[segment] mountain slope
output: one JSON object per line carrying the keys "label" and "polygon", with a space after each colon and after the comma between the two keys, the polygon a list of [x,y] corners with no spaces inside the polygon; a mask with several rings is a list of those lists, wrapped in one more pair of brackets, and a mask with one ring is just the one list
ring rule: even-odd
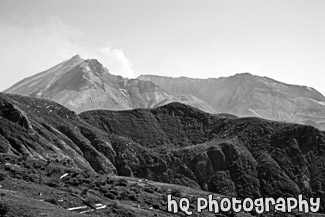
{"label": "mountain slope", "polygon": [[210,105],[218,112],[225,112],[240,116],[254,116],[274,120],[312,124],[317,127],[324,129],[325,113],[325,97],[314,89],[308,87],[302,86],[285,84],[266,77],[254,76],[248,73],[244,73],[228,77],[201,79],[194,79],[183,77],[176,78],[150,75],[143,75],[138,77],[138,79],[154,82],[165,90],[172,94],[189,94],[202,100]]}
{"label": "mountain slope", "polygon": [[154,105],[154,108],[160,107],[161,106],[166,105],[173,102],[177,102],[182,103],[201,110],[212,114],[216,113],[216,110],[211,107],[211,106],[199,99],[191,95],[180,94],[178,95],[171,95],[167,97],[163,100]]}
{"label": "mountain slope", "polygon": [[114,76],[96,60],[92,59],[88,60],[82,60],[79,56],[75,56],[70,59],[46,71],[25,79],[9,88],[4,92],[53,100],[77,112],[94,109],[108,109],[112,110],[129,109],[136,107],[149,107],[165,98],[168,94],[158,86],[151,82],[132,79],[131,80],[125,79],[120,76]]}
{"label": "mountain slope", "polygon": [[[77,55],[68,60],[61,63],[55,66],[50,69],[30,77],[22,80],[5,91],[7,93],[17,94],[27,96],[52,100],[78,113],[87,110],[101,109],[116,110],[122,110],[136,108],[150,108],[173,97],[157,85],[150,81],[144,81],[136,79],[128,79],[110,74],[108,69],[104,68],[103,65],[94,59],[84,60]],[[178,98],[178,101],[182,101],[187,104],[207,110],[210,110],[204,103],[193,97],[184,96],[183,98]]]}
{"label": "mountain slope", "polygon": [[[62,163],[78,169],[85,169],[103,173],[115,173],[116,171],[107,153],[114,153],[109,141],[108,135],[81,120],[75,113],[58,104],[48,100],[24,97],[17,95],[0,94],[0,152],[10,154],[30,157],[46,161],[54,161]],[[92,141],[88,135],[91,135]]]}
{"label": "mountain slope", "polygon": [[[325,168],[325,133],[313,127],[272,121],[256,118],[240,118],[225,114],[215,115],[207,113],[180,103],[173,103],[152,109],[138,109],[126,111],[87,111],[78,115],[56,103],[47,100],[0,93],[0,151],[4,156],[5,162],[12,157],[21,156],[22,166],[27,169],[28,161],[36,161],[42,164],[26,174],[24,170],[14,165],[1,164],[0,168],[10,167],[10,176],[16,177],[21,172],[26,179],[41,185],[37,174],[44,174],[43,170],[36,168],[46,168],[47,164],[54,164],[81,171],[82,176],[72,175],[65,183],[68,187],[86,185],[86,189],[92,188],[96,191],[103,191],[109,198],[114,197],[96,184],[91,187],[81,181],[88,177],[87,173],[110,174],[141,178],[191,187],[230,196],[257,198],[263,196],[279,197],[296,196],[301,193],[307,197],[324,197]],[[139,200],[124,198],[131,193],[124,188],[125,193],[115,197],[125,200]],[[325,205],[322,199],[320,212],[324,212]],[[163,200],[156,197],[157,202]],[[70,169],[68,173],[75,174]]]}
{"label": "mountain slope", "polygon": [[256,198],[269,196],[276,197],[301,194],[316,197],[324,198],[324,186],[318,184],[325,182],[325,176],[323,168],[325,164],[325,134],[314,127],[266,120],[258,118],[238,118],[233,116],[219,115],[212,115],[179,103],[172,103],[159,108],[147,110],[140,109],[129,111],[91,111],[83,112],[80,117],[94,126],[108,133],[129,138],[141,145],[155,150],[159,157],[154,162],[155,167],[149,166],[150,170],[138,172],[138,167],[132,163],[135,155],[131,145],[125,149],[124,167],[137,176],[145,176],[151,179],[157,178],[165,182],[171,182],[193,187],[198,186],[203,189],[228,195]]}

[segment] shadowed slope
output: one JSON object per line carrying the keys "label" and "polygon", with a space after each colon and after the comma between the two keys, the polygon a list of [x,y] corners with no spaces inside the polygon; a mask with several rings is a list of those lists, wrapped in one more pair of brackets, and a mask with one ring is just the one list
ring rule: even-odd
{"label": "shadowed slope", "polygon": [[[112,173],[122,176],[138,177],[168,183],[178,184],[196,189],[202,189],[221,194],[235,196],[241,198],[248,197],[257,198],[263,196],[281,197],[303,195],[307,197],[319,197],[324,198],[325,166],[325,134],[314,127],[266,120],[259,118],[239,118],[227,114],[213,115],[179,103],[173,103],[154,109],[138,109],[127,111],[90,111],[77,115],[73,112],[53,102],[46,100],[6,94],[0,94],[0,152],[9,156],[13,155],[24,156],[28,159],[34,159],[50,161],[72,168],[107,174]],[[322,200],[321,211],[324,212],[324,201]]]}
{"label": "shadowed slope", "polygon": [[137,173],[137,168],[132,163],[132,150],[125,148],[126,158],[124,165],[139,176],[154,178],[158,175],[159,179],[193,187],[199,186],[203,189],[224,194],[255,198],[263,196],[271,196],[276,197],[302,194],[315,197],[324,197],[324,186],[320,185],[325,179],[323,168],[325,164],[325,137],[324,132],[318,130],[314,127],[266,120],[258,118],[240,118],[223,115],[212,115],[179,103],[172,103],[162,107],[148,110],[140,109],[129,111],[91,111],[82,113],[80,117],[89,123],[109,133],[129,138],[141,145],[150,148],[159,154],[154,162],[155,166],[145,172]]}

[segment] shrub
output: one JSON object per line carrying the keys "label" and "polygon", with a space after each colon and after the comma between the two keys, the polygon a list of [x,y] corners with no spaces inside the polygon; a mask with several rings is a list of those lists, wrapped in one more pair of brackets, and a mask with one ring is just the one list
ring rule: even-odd
{"label": "shrub", "polygon": [[62,169],[58,167],[56,167],[52,168],[48,173],[48,176],[52,178],[55,178],[60,179],[61,175],[63,175],[63,173]]}
{"label": "shrub", "polygon": [[116,195],[112,194],[114,193],[108,192],[106,194],[105,192],[105,197],[109,198],[110,199],[115,199],[116,197]]}
{"label": "shrub", "polygon": [[0,215],[1,217],[6,215],[8,213],[9,209],[9,208],[6,204],[0,203]]}
{"label": "shrub", "polygon": [[4,181],[6,179],[7,175],[5,173],[1,172],[0,173],[0,181]]}
{"label": "shrub", "polygon": [[126,179],[122,179],[118,180],[119,181],[115,184],[118,186],[126,187],[128,182],[127,181]]}
{"label": "shrub", "polygon": [[148,186],[147,185],[144,189],[145,192],[150,193],[154,193],[154,189],[152,187]]}
{"label": "shrub", "polygon": [[133,201],[137,201],[137,199],[136,195],[133,194],[129,196],[129,199]]}
{"label": "shrub", "polygon": [[51,204],[58,205],[58,201],[56,199],[52,198],[48,198],[43,201],[51,203],[53,203]]}
{"label": "shrub", "polygon": [[60,185],[60,181],[59,183],[56,179],[52,179],[48,181],[47,184],[49,187],[58,187]]}
{"label": "shrub", "polygon": [[181,197],[182,195],[181,191],[178,189],[174,189],[171,194],[173,195],[171,196],[177,197]]}
{"label": "shrub", "polygon": [[47,184],[49,185],[47,186],[54,187],[58,187],[60,185],[61,181],[61,179],[60,178],[63,173],[62,169],[58,167],[54,167],[56,168],[52,168],[47,174],[50,178]]}

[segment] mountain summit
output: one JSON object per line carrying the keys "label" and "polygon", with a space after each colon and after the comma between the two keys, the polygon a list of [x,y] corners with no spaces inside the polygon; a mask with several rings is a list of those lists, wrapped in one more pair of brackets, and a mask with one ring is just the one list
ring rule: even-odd
{"label": "mountain summit", "polygon": [[167,103],[176,101],[193,106],[207,112],[213,113],[216,111],[199,99],[193,96],[183,94],[179,96],[171,95],[151,81],[146,81],[138,79],[127,79],[113,74],[99,62],[95,59],[82,59],[78,54],[69,59],[45,71],[24,79],[3,92],[22,95],[31,97],[42,98],[52,100],[78,113],[88,110],[102,109],[111,110],[127,110],[135,108],[153,108]]}
{"label": "mountain summit", "polygon": [[85,60],[76,55],[70,59],[59,64],[45,71],[25,79],[19,82],[8,89],[4,92],[34,97],[48,99],[59,103],[76,112],[95,109],[122,110],[136,108],[140,107],[145,108],[149,108],[166,98],[168,95],[162,88],[150,81],[145,81],[134,79],[124,79],[123,77],[110,74],[108,69],[95,59],[89,59]]}

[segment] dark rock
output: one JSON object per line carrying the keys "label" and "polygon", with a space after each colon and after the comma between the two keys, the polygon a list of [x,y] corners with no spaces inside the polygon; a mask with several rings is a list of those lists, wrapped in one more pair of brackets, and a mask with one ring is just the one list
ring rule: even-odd
{"label": "dark rock", "polygon": [[226,171],[218,171],[216,174],[211,177],[208,190],[211,192],[219,193],[225,195],[236,197],[237,195],[236,187],[229,174],[229,171],[225,172]]}
{"label": "dark rock", "polygon": [[24,111],[23,111],[16,105],[10,104],[3,102],[0,105],[0,116],[3,118],[7,119],[12,122],[18,124],[27,130],[31,132],[33,131],[32,125],[31,124],[27,116]]}

